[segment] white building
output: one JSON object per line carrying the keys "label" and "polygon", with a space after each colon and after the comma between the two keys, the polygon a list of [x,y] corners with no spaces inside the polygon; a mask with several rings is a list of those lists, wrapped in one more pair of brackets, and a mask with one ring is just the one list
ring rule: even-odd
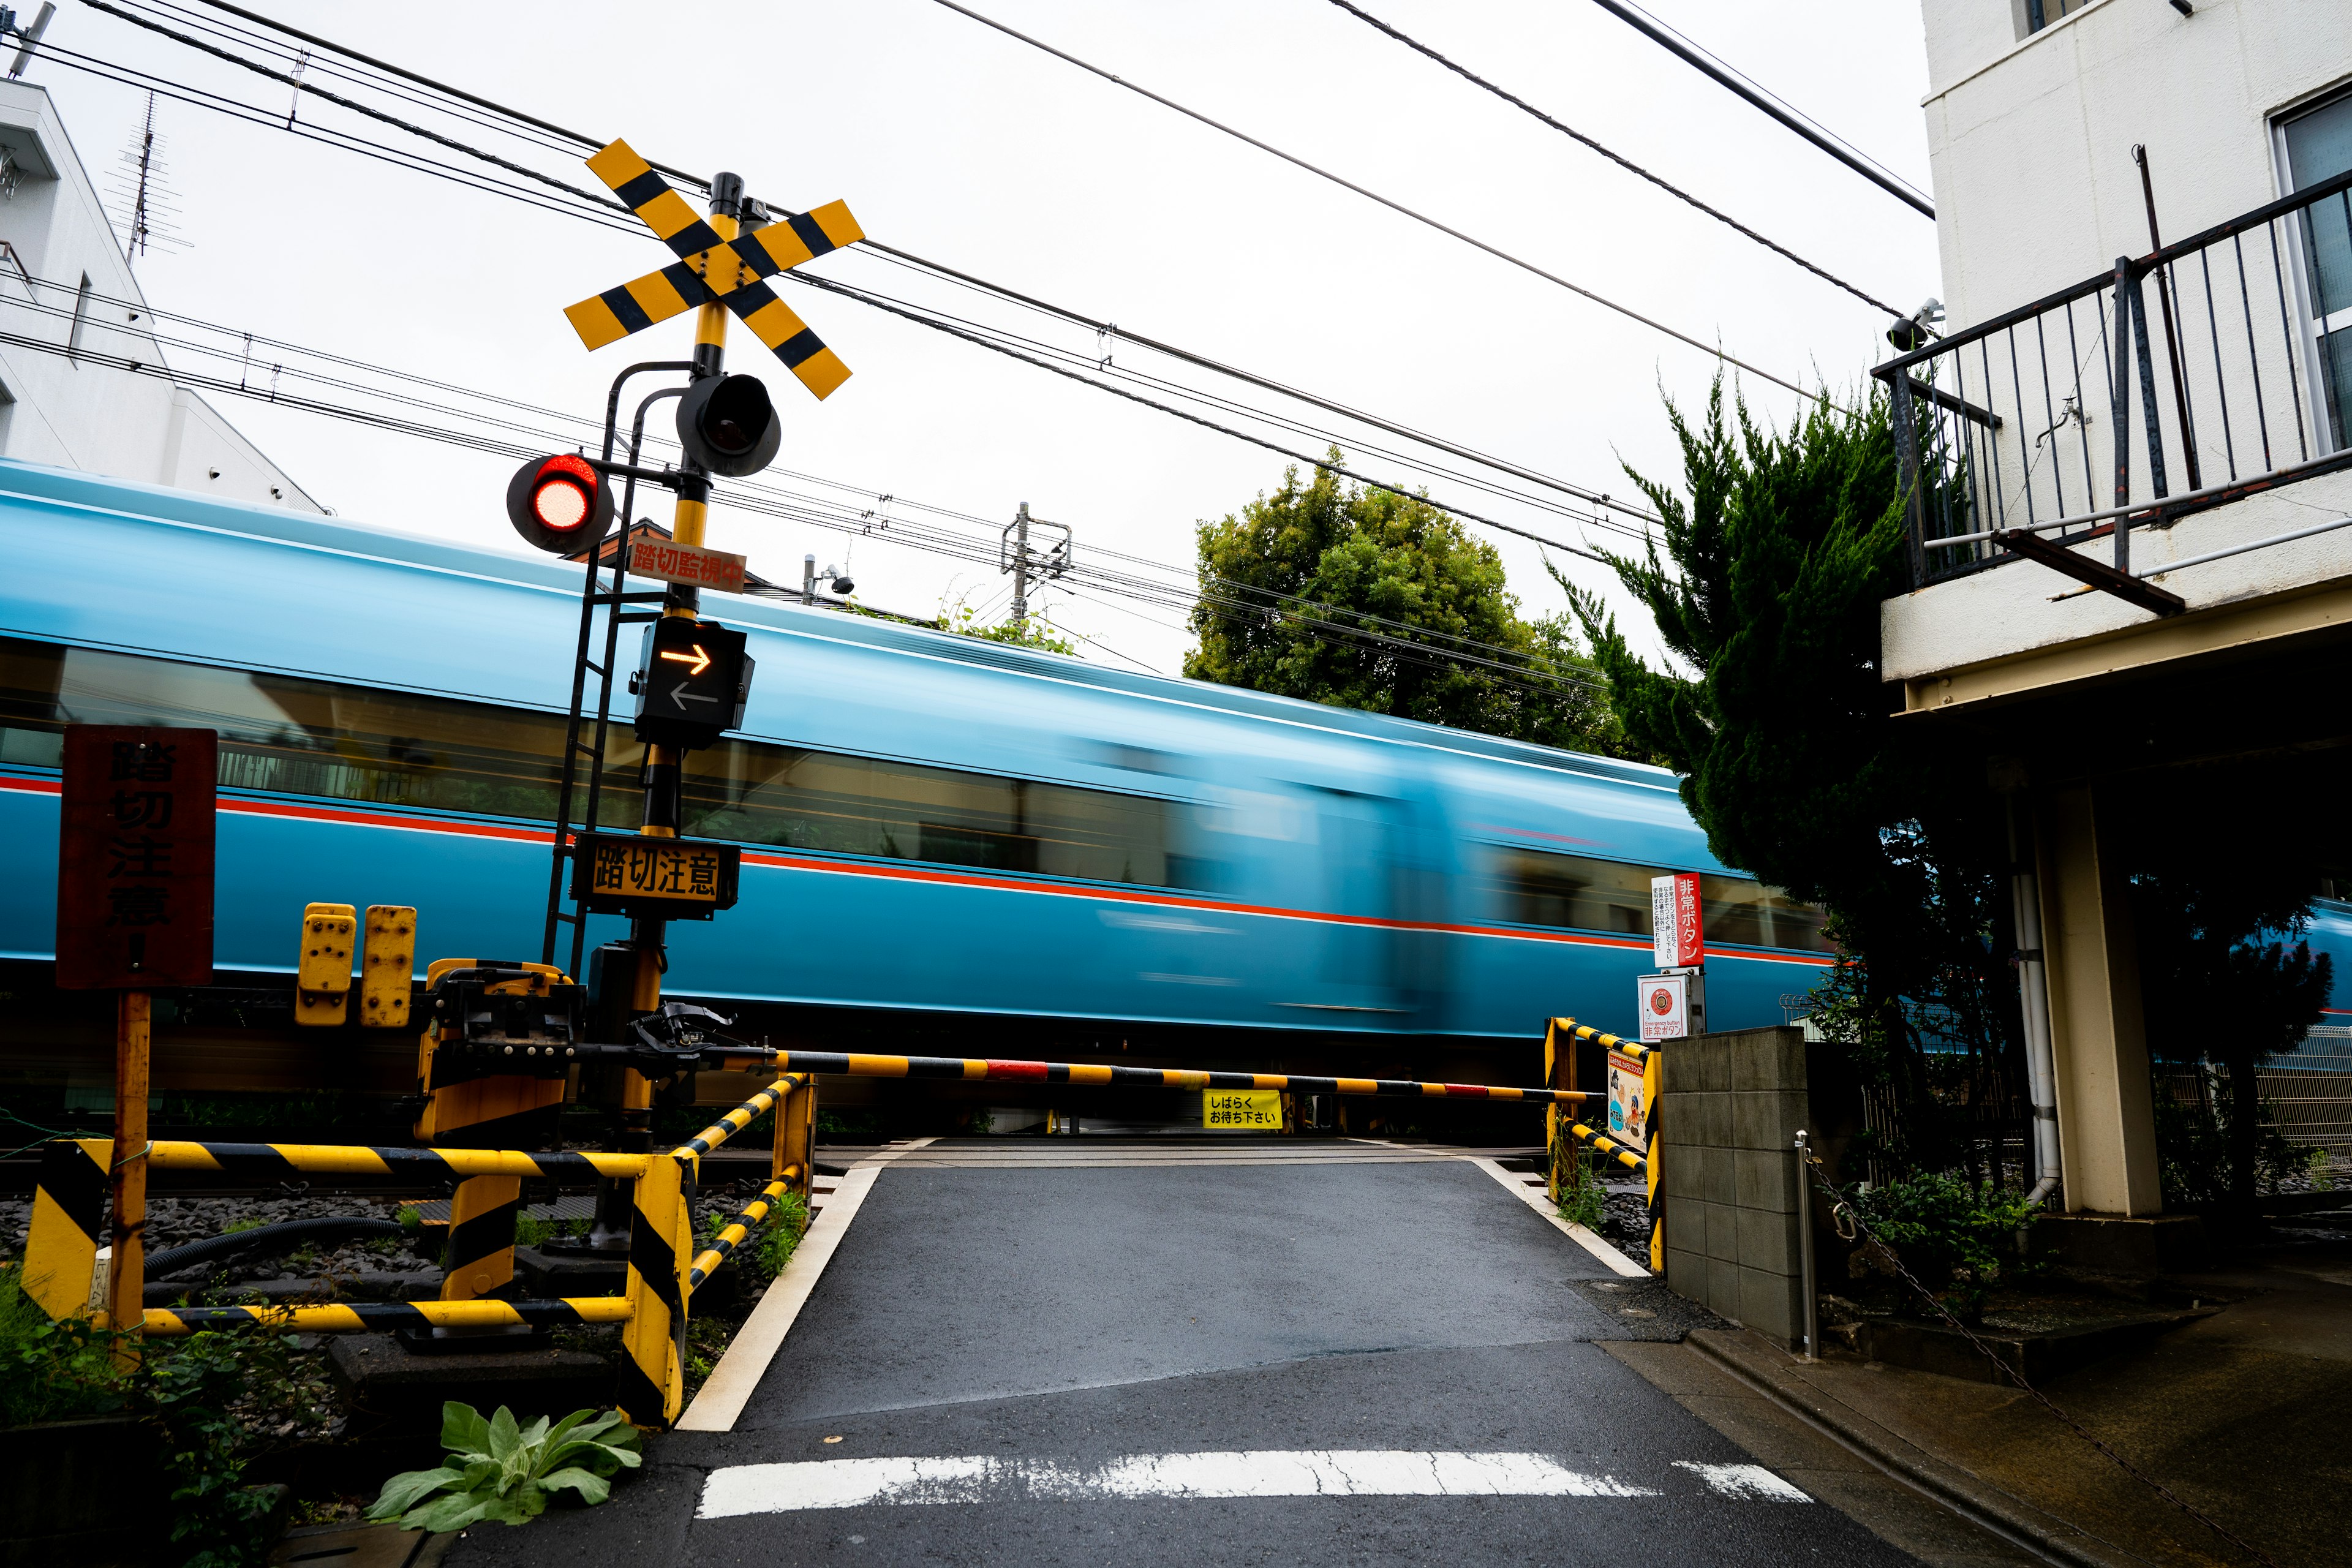
{"label": "white building", "polygon": [[1981,749],[2035,829],[2053,1069],[2067,1208],[2144,1219],[2160,1211],[2137,973],[2112,833],[2114,791],[2163,789],[2168,769],[2242,763],[2255,780],[2266,756],[2342,756],[2352,624],[2352,527],[2330,526],[2352,512],[2352,6],[2344,0],[1922,0],[1930,80],[1926,107],[1948,315],[1942,339],[1882,368],[1919,480],[1910,495],[1914,588],[1882,605],[1884,668],[1910,719]]}
{"label": "white building", "polygon": [[135,374],[120,362],[160,367],[165,357],[149,331],[148,307],[104,208],[45,89],[17,81],[0,82],[0,456],[314,512],[325,510],[199,395],[152,370]]}

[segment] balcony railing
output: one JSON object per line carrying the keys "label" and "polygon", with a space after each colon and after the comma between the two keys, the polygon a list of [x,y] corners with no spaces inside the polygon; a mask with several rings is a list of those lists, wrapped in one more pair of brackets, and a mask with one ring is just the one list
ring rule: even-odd
{"label": "balcony railing", "polygon": [[[2023,556],[2165,616],[2179,612],[2183,602],[2132,568],[2133,532],[2294,481],[2352,467],[2352,172],[2347,173],[1977,325],[1920,345],[1873,371],[1887,386],[1907,492],[1912,582],[1916,587]],[[2326,523],[2193,559],[2202,561],[2339,525]],[[2111,564],[2073,547],[2111,537]]]}

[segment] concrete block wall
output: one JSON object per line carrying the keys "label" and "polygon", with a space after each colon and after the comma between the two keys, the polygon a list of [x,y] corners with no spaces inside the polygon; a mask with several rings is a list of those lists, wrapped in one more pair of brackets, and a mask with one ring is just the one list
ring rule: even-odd
{"label": "concrete block wall", "polygon": [[1805,1044],[1799,1027],[1771,1027],[1706,1036],[1661,1047],[1662,1186],[1667,1284],[1674,1290],[1788,1346],[1802,1334],[1801,1273],[1793,1134],[1811,1124]]}

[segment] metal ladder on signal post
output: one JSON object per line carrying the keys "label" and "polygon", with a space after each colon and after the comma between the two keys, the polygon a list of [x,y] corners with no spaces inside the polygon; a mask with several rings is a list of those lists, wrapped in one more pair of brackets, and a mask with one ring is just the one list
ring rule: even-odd
{"label": "metal ladder on signal post", "polygon": [[[585,950],[585,913],[575,901],[566,910],[565,874],[574,824],[572,811],[579,758],[588,759],[588,780],[580,827],[592,832],[598,825],[619,628],[624,623],[648,623],[659,618],[659,611],[629,612],[628,605],[659,605],[666,596],[663,589],[628,593],[625,582],[636,477],[633,471],[625,480],[619,528],[614,538],[611,587],[603,585],[602,540],[586,553],[580,625],[555,818],[556,826],[541,963],[554,964],[558,928],[572,927],[570,961],[563,973],[582,979]],[[619,398],[623,383],[640,373],[692,369],[692,361],[644,363],[627,367],[614,380],[609,395],[603,455],[610,461],[615,443]],[[654,403],[682,395],[683,387],[658,388],[640,403],[634,420],[627,461],[632,470],[638,466],[646,412]],[[586,716],[583,708],[587,678],[593,672],[599,680],[593,745],[581,740]],[[607,608],[601,663],[589,658],[597,608]]]}

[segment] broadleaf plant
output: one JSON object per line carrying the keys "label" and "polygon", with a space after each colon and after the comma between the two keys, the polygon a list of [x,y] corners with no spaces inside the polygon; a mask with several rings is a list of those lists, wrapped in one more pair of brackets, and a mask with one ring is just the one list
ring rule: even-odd
{"label": "broadleaf plant", "polygon": [[613,1474],[641,1464],[638,1432],[617,1412],[576,1411],[551,1426],[543,1416],[520,1428],[509,1408],[501,1405],[488,1420],[470,1405],[453,1401],[445,1404],[442,1442],[449,1455],[439,1468],[399,1474],[388,1480],[367,1518],[396,1521],[402,1528],[440,1532],[455,1531],[488,1520],[520,1526],[545,1510],[551,1492],[572,1489],[586,1506],[607,1500]]}

